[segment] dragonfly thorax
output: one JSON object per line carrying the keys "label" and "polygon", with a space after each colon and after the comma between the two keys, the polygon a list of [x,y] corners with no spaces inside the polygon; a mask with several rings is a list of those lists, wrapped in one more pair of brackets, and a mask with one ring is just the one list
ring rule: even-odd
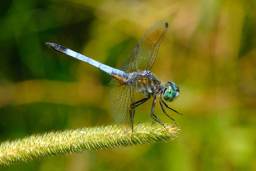
{"label": "dragonfly thorax", "polygon": [[146,95],[151,95],[156,94],[161,91],[161,82],[157,79],[153,73],[147,70],[142,71],[134,72],[129,73],[128,79],[127,80],[127,84],[131,86],[134,86],[136,91],[140,92]]}

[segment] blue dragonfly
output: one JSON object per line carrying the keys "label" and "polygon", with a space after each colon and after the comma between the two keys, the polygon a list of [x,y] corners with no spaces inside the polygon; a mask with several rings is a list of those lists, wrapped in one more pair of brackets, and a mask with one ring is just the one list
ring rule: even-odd
{"label": "blue dragonfly", "polygon": [[[150,114],[153,120],[164,126],[164,124],[155,113],[155,107],[158,99],[161,108],[164,114],[169,118],[175,122],[175,121],[166,111],[167,108],[178,114],[180,114],[178,111],[168,106],[167,102],[173,101],[180,93],[179,87],[172,81],[167,81],[166,83],[162,83],[151,71],[151,69],[154,63],[159,50],[160,45],[163,39],[168,28],[168,22],[160,22],[149,29],[144,35],[142,39],[138,42],[133,51],[127,68],[124,70],[117,69],[97,61],[91,58],[74,51],[61,45],[51,42],[46,42],[46,46],[47,45],[55,50],[77,59],[85,62],[93,66],[110,75],[128,90],[122,101],[126,101],[125,107],[125,111],[129,113],[129,117],[132,130],[133,130],[135,111],[136,108],[141,105],[147,101],[151,98],[153,98],[151,107]],[[134,100],[135,93],[140,93],[145,97],[139,100]]]}

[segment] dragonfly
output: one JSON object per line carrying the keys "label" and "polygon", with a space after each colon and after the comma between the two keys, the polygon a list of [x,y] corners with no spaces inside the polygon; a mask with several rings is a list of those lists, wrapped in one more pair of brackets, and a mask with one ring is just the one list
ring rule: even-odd
{"label": "dragonfly", "polygon": [[[139,106],[143,104],[150,99],[153,98],[150,113],[151,118],[158,123],[165,127],[165,125],[155,113],[155,107],[158,101],[163,112],[168,118],[172,120],[176,123],[174,118],[167,113],[166,108],[178,114],[182,114],[176,110],[170,107],[167,103],[171,102],[179,96],[180,92],[179,87],[172,81],[167,81],[166,83],[162,83],[155,75],[151,70],[157,56],[159,49],[161,43],[165,35],[168,28],[168,22],[161,22],[154,25],[147,31],[145,33],[141,40],[138,42],[132,52],[128,66],[125,70],[118,69],[107,65],[63,46],[56,43],[50,42],[46,42],[46,46],[47,45],[57,51],[82,61],[87,63],[110,75],[111,76],[121,84],[119,85],[125,86],[129,93],[125,96],[127,102],[128,102],[126,111],[129,115],[130,124],[133,131],[134,127],[134,123],[135,109]],[[140,93],[144,98],[137,100],[134,99],[135,93]]]}

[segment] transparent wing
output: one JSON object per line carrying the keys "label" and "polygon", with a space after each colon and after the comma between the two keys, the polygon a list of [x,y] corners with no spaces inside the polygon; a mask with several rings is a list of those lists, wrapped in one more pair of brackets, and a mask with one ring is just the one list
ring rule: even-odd
{"label": "transparent wing", "polygon": [[160,45],[164,37],[168,27],[168,23],[166,22],[159,22],[154,25],[147,31],[145,33],[143,37],[137,44],[133,50],[127,70],[129,72],[143,70],[149,70],[151,69],[156,57],[157,56]]}
{"label": "transparent wing", "polygon": [[127,86],[123,85],[122,86],[114,87],[111,91],[111,112],[115,121],[119,123],[129,123],[129,109],[130,105],[133,101],[134,97],[134,91],[132,87],[131,86]]}
{"label": "transparent wing", "polygon": [[[159,22],[154,25],[147,31],[145,33],[143,37],[138,43],[133,50],[129,63],[126,69],[129,72],[143,70],[150,70],[152,66],[153,65],[159,49],[162,39],[163,39],[168,27],[168,23],[166,22]],[[124,122],[129,123],[129,110],[130,104],[132,104],[133,103],[135,99],[134,94],[135,91],[133,86],[127,86],[123,85],[114,88],[111,93],[112,94],[111,101],[112,110],[113,118],[118,122]]]}

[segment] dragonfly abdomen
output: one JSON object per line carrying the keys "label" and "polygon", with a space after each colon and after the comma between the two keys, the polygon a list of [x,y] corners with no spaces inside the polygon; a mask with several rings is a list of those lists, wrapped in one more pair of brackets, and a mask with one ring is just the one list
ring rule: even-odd
{"label": "dragonfly abdomen", "polygon": [[118,78],[120,80],[122,77],[124,81],[124,79],[127,78],[127,73],[123,71],[109,66],[95,60],[91,58],[74,51],[61,45],[51,42],[47,42],[46,44],[52,48],[60,52],[77,59],[85,62],[101,70],[114,77],[114,78]]}

